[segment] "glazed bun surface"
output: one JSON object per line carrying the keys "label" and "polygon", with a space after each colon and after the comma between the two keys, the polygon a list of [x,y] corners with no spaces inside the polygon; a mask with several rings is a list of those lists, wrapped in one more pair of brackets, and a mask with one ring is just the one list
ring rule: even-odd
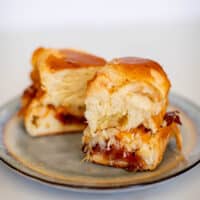
{"label": "glazed bun surface", "polygon": [[85,114],[92,132],[93,131],[104,128],[116,126],[124,130],[135,128],[142,123],[147,128],[151,129],[155,132],[162,122],[162,119],[165,113],[168,103],[168,94],[170,87],[170,83],[165,73],[159,64],[151,60],[138,58],[119,58],[112,61],[99,71],[97,76],[90,82],[87,90],[86,105],[87,109]]}

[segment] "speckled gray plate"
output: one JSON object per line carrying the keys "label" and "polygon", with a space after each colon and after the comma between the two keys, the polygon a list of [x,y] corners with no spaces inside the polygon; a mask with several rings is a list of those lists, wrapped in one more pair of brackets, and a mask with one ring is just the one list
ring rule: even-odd
{"label": "speckled gray plate", "polygon": [[176,150],[175,143],[172,139],[169,144],[164,159],[159,167],[155,170],[151,172],[128,172],[124,170],[94,164],[86,162],[82,162],[83,156],[81,152],[81,133],[74,133],[62,135],[51,136],[36,138],[32,138],[25,132],[22,121],[17,117],[16,113],[19,108],[19,98],[12,100],[0,109],[0,157],[3,162],[16,171],[35,180],[57,187],[78,191],[109,192],[115,190],[123,191],[139,189],[143,189],[154,184],[176,176],[190,169],[200,162],[200,108],[182,97],[175,95],[171,95],[170,99],[171,105],[171,109],[175,109],[181,111],[181,118],[183,125],[181,129],[183,137],[183,150],[181,154]]}

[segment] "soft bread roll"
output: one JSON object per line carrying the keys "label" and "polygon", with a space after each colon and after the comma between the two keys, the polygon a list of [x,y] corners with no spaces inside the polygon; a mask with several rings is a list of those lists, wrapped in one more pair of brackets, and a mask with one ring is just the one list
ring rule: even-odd
{"label": "soft bread roll", "polygon": [[59,50],[57,49],[39,48],[33,53],[32,62],[33,69],[31,73],[31,78],[33,83],[24,93],[22,99],[22,108],[21,112],[23,116],[26,129],[30,135],[35,136],[47,135],[72,131],[79,131],[84,129],[85,125],[84,113],[85,107],[84,102],[87,82],[93,78],[95,74],[105,63],[105,59],[83,52],[70,49],[63,49]]}
{"label": "soft bread roll", "polygon": [[[172,119],[170,123],[165,122],[166,111],[168,103],[168,94],[170,87],[170,81],[160,65],[152,60],[132,57],[127,57],[113,60],[100,70],[92,81],[88,84],[86,100],[86,109],[85,116],[89,125],[85,130],[82,140],[83,146],[83,150],[86,154],[87,160],[101,164],[125,168],[131,168],[135,170],[153,170],[161,161],[170,137],[175,135],[180,148],[181,146],[181,137],[176,123]],[[172,113],[176,116],[176,113]]]}

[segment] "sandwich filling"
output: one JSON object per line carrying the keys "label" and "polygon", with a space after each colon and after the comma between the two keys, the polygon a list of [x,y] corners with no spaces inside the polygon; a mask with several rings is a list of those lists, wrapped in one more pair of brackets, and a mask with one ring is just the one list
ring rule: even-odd
{"label": "sandwich filling", "polygon": [[101,157],[99,161],[103,164],[109,165],[113,165],[117,166],[113,161],[120,163],[119,167],[123,167],[129,170],[137,170],[152,169],[157,166],[155,166],[155,159],[160,161],[159,148],[159,144],[164,142],[165,147],[168,141],[171,137],[175,137],[178,148],[181,149],[182,141],[180,133],[177,124],[181,125],[180,119],[177,112],[167,112],[163,119],[163,123],[157,130],[154,134],[151,129],[148,129],[141,125],[136,128],[125,131],[115,128],[110,128],[98,131],[94,134],[92,134],[88,126],[84,132],[83,143],[83,152],[86,153],[86,160],[92,160],[93,156],[97,157]]}

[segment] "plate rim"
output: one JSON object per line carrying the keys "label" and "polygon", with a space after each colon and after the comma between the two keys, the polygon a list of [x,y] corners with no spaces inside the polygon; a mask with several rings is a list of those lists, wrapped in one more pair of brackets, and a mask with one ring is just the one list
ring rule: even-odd
{"label": "plate rim", "polygon": [[[157,184],[166,182],[175,178],[187,172],[197,166],[200,162],[200,157],[191,165],[175,173],[159,179],[153,181],[141,183],[131,184],[120,186],[108,186],[104,187],[92,186],[74,185],[65,183],[60,183],[52,180],[48,180],[44,178],[34,175],[23,170],[6,160],[4,156],[0,154],[0,159],[1,163],[2,163],[14,172],[28,179],[41,184],[50,186],[56,188],[79,192],[102,192],[107,193],[115,191],[128,191],[136,189],[144,189],[148,187],[148,186],[152,186]],[[195,107],[200,111],[200,106],[195,103],[191,100],[186,97],[173,92],[170,92],[170,96],[172,96],[175,98],[180,98],[187,103]],[[19,99],[19,95],[16,96],[0,106],[0,111],[6,107],[8,105],[14,101],[16,101]],[[5,150],[6,150],[6,146],[3,146]],[[25,167],[27,166],[22,165]],[[1,152],[1,147],[0,150]]]}
{"label": "plate rim", "polygon": [[90,192],[94,191],[105,192],[105,191],[110,192],[121,190],[125,190],[126,191],[134,188],[136,189],[137,188],[138,189],[142,187],[152,186],[158,183],[163,183],[173,179],[187,172],[195,167],[200,163],[200,159],[199,159],[191,165],[182,170],[175,173],[171,175],[149,182],[143,183],[132,184],[121,186],[120,186],[98,187],[94,186],[70,185],[72,184],[54,182],[54,181],[44,179],[44,178],[33,175],[22,170],[11,164],[7,161],[1,157],[0,160],[3,164],[16,173],[23,176],[30,180],[32,180],[35,182],[37,182],[44,185],[53,186],[54,188],[67,189],[73,191],[77,191],[77,190],[81,192],[81,191]]}

